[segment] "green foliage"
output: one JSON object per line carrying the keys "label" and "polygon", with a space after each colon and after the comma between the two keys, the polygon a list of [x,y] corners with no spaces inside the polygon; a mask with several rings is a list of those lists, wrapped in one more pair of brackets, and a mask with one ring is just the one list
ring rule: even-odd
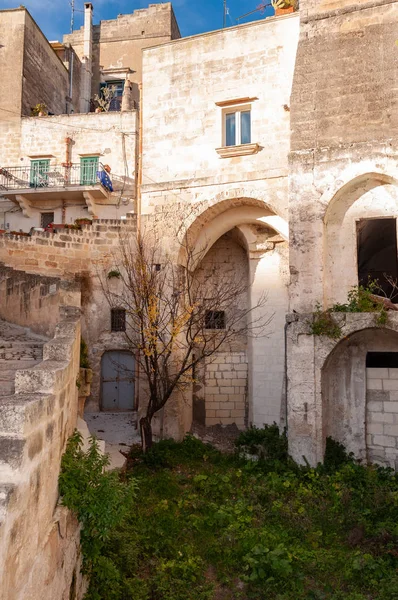
{"label": "green foliage", "polygon": [[111,532],[96,563],[95,587],[91,586],[87,599],[94,600],[259,600],[398,600],[398,525],[398,477],[389,469],[360,466],[338,443],[328,438],[324,464],[315,469],[297,466],[288,458],[285,432],[280,433],[276,424],[242,433],[237,442],[237,449],[263,456],[257,461],[247,461],[236,455],[224,455],[189,435],[180,443],[165,439],[144,455],[135,448],[130,457],[131,469],[139,483],[135,506],[124,513],[123,519]]}
{"label": "green foliage", "polygon": [[331,471],[335,471],[344,465],[350,463],[354,463],[354,458],[352,453],[348,454],[344,446],[330,437],[326,437],[326,445],[323,466],[324,464],[325,469]]}
{"label": "green foliage", "polygon": [[[127,485],[119,481],[118,473],[104,470],[109,463],[108,457],[100,452],[95,438],[90,438],[88,451],[84,452],[82,448],[82,438],[79,432],[75,432],[68,441],[66,451],[62,458],[59,480],[59,487],[62,498],[62,503],[70,509],[77,517],[82,526],[81,539],[84,572],[91,576],[92,598],[96,598],[97,588],[103,588],[105,579],[109,583],[109,587],[113,589],[117,587],[115,583],[120,577],[117,567],[108,559],[101,554],[113,531],[122,521],[126,515],[132,508],[132,503],[135,493],[135,482],[132,478]],[[106,599],[120,598],[107,594]]]}
{"label": "green foliage", "polygon": [[337,303],[324,312],[318,302],[314,313],[313,320],[309,323],[311,334],[316,335],[324,335],[334,339],[339,339],[342,335],[341,327],[336,322],[335,318],[332,313],[370,313],[376,313],[376,325],[383,326],[387,324],[388,317],[387,310],[381,302],[377,302],[374,297],[378,291],[378,284],[374,281],[370,281],[366,287],[362,286],[353,287],[348,294],[347,302],[343,304]]}
{"label": "green foliage", "polygon": [[241,452],[253,455],[262,460],[287,462],[289,458],[288,451],[288,443],[286,429],[281,433],[277,424],[275,423],[272,425],[265,425],[262,429],[252,425],[248,430],[241,432],[235,442],[236,448]]}
{"label": "green foliage", "polygon": [[209,455],[216,457],[220,457],[220,453],[215,450],[212,446],[203,444],[204,443],[189,434],[184,439],[182,443],[177,442],[172,439],[165,439],[156,444],[143,455],[142,460],[147,466],[155,469],[160,468],[173,468],[181,461],[202,459],[206,460]]}
{"label": "green foliage", "polygon": [[88,357],[88,347],[84,339],[81,336],[80,347],[80,368],[90,368],[90,365]]}
{"label": "green foliage", "polygon": [[323,335],[329,337],[333,339],[338,339],[342,336],[342,332],[340,327],[335,321],[333,317],[330,313],[332,312],[331,310],[323,311],[318,303],[313,316],[313,320],[309,323],[310,329],[312,335],[322,336]]}
{"label": "green foliage", "polygon": [[107,277],[109,279],[115,278],[119,279],[121,276],[120,272],[116,269],[109,271]]}
{"label": "green foliage", "polygon": [[348,294],[347,303],[343,304],[336,303],[330,310],[334,312],[379,312],[385,308],[382,305],[374,300],[373,295],[376,294],[378,289],[377,282],[370,281],[367,287],[361,286],[352,287]]}
{"label": "green foliage", "polygon": [[32,107],[31,110],[31,116],[39,116],[40,113],[43,113],[45,115],[49,114],[48,113],[48,110],[46,104],[44,103],[39,103]]}

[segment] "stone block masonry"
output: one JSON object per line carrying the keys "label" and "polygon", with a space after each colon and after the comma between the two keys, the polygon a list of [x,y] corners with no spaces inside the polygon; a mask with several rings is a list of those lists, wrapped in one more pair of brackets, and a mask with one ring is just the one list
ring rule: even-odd
{"label": "stone block masonry", "polygon": [[366,423],[366,436],[368,461],[398,469],[398,369],[388,368],[367,368],[367,400]]}
{"label": "stone block masonry", "polygon": [[73,279],[82,273],[88,273],[95,274],[98,267],[112,261],[112,256],[119,242],[119,233],[136,231],[136,220],[134,215],[128,215],[127,220],[95,220],[92,225],[83,226],[82,231],[67,230],[57,233],[37,233],[30,237],[14,235],[0,235],[0,261],[7,266],[24,270],[28,272],[50,276],[59,276],[65,279]]}
{"label": "stone block masonry", "polygon": [[76,427],[78,406],[76,381],[79,371],[80,341],[80,321],[78,317],[70,316],[59,322],[55,329],[54,338],[43,346],[43,361],[31,368],[17,370],[15,376],[15,394],[2,397],[0,405],[0,596],[9,600],[62,600],[67,599],[80,600],[84,592],[84,584],[80,572],[79,525],[68,510],[58,505],[58,477],[61,457],[67,440]]}
{"label": "stone block masonry", "polygon": [[247,401],[248,367],[246,352],[220,352],[215,355],[205,368],[205,396],[206,426],[221,424],[225,425],[236,424],[238,428],[244,429],[247,424]]}

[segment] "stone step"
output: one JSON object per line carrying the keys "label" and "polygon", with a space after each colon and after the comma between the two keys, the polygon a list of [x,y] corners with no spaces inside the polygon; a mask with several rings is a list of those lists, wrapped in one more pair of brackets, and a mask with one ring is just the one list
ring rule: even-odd
{"label": "stone step", "polygon": [[0,338],[0,349],[19,348],[23,349],[27,347],[32,348],[42,348],[45,342],[30,339],[22,340],[7,339],[7,340]]}
{"label": "stone step", "polygon": [[38,360],[42,358],[43,354],[43,348],[31,348],[27,347],[23,349],[13,349],[15,348],[1,349],[0,347],[0,361],[4,361],[25,360],[33,359],[34,360]]}
{"label": "stone step", "polygon": [[41,362],[41,359],[35,359],[29,358],[31,359],[9,360],[0,359],[0,373],[3,373],[7,371],[13,370],[15,371],[21,369],[25,369],[30,368],[34,366],[39,362]]}

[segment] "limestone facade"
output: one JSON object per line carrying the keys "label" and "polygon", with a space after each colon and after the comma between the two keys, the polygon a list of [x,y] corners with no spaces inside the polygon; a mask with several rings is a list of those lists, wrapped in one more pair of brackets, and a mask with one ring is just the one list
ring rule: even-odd
{"label": "limestone facade", "polygon": [[[37,193],[31,202],[28,191],[11,199],[16,229],[38,224],[38,214],[29,213],[34,202],[60,202],[56,218],[71,219],[88,213],[101,219],[80,233],[36,234],[29,238],[0,237],[0,258],[5,264],[64,278],[84,270],[90,283],[83,309],[83,327],[95,373],[89,407],[101,406],[101,362],[104,351],[123,348],[123,336],[109,330],[109,312],[95,274],[95,264],[111,265],[121,217],[156,223],[164,246],[183,267],[180,245],[187,240],[205,257],[197,268],[208,274],[217,261],[232,275],[240,274],[251,284],[247,304],[253,307],[264,292],[268,298],[262,314],[271,316],[266,337],[244,339],[199,368],[191,395],[182,414],[174,407],[161,427],[166,434],[181,435],[196,421],[206,425],[235,423],[239,427],[275,422],[288,426],[290,449],[295,460],[322,461],[326,437],[331,435],[364,460],[375,452],[376,440],[368,426],[389,410],[372,412],[366,362],[368,354],[396,353],[396,317],[389,312],[386,326],[381,329],[372,314],[340,314],[342,340],[312,335],[309,324],[317,304],[324,310],[346,301],[350,289],[360,281],[360,232],[371,222],[393,222],[398,212],[396,152],[397,1],[371,0],[356,4],[349,0],[301,0],[299,12],[180,40],[170,4],[157,5],[72,34],[54,51],[61,55],[70,43],[81,63],[85,86],[90,75],[91,93],[115,76],[130,80],[135,100],[142,80],[141,114],[135,110],[114,113],[23,118],[15,139],[6,134],[2,158],[26,166],[33,157],[48,156],[58,164],[66,153],[65,137],[70,138],[73,157],[97,154],[113,168],[115,186],[121,176],[121,186],[110,196],[97,197],[85,189],[77,209],[72,193],[65,201],[61,191]],[[379,453],[391,465],[392,448],[387,443]],[[91,64],[85,60],[85,48],[92,48]],[[91,4],[86,2],[86,13],[90,25]],[[10,133],[15,123],[0,123]],[[370,255],[384,255],[375,249],[370,243]]]}
{"label": "limestone facade", "polygon": [[[97,218],[120,219],[135,210],[136,187],[137,121],[137,111],[127,111],[35,117],[24,117],[17,123],[0,123],[2,133],[7,141],[0,149],[0,164],[2,168],[0,175],[0,228],[12,231],[29,231],[31,227],[41,227],[43,214],[48,213],[52,215],[54,224],[74,224],[76,218]],[[97,172],[102,171],[104,165],[110,166],[113,191],[106,190],[97,177]],[[34,165],[44,160],[43,182],[39,181],[35,184]],[[84,165],[89,157],[97,164],[85,176]]]}

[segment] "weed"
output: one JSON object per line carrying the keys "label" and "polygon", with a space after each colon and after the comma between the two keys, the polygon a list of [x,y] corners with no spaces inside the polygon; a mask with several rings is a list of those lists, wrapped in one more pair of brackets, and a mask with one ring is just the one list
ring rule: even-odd
{"label": "weed", "polygon": [[313,320],[309,323],[310,329],[312,335],[323,336],[323,335],[329,337],[333,339],[337,339],[341,338],[342,334],[341,328],[335,321],[330,311],[323,311],[318,303],[316,309],[313,316]]}
{"label": "weed", "polygon": [[80,368],[90,368],[90,365],[88,355],[88,347],[84,339],[82,338],[81,337],[80,346]]}
{"label": "weed", "polygon": [[[389,469],[361,466],[335,441],[328,439],[324,465],[313,468],[296,466],[288,457],[284,431],[280,433],[275,424],[262,429],[252,428],[240,436],[236,447],[256,452],[260,445],[265,456],[257,461],[222,455],[211,447],[190,436],[180,443],[169,440],[156,444],[146,456],[135,451],[131,461],[134,478],[138,483],[137,495],[133,503],[129,494],[124,500],[122,509],[115,499],[115,493],[104,494],[102,485],[93,510],[109,515],[106,534],[92,569],[91,584],[87,600],[254,600],[398,600],[398,476]],[[69,470],[68,487],[74,490],[82,475],[73,460],[73,469]],[[98,486],[89,486],[92,504]],[[131,474],[127,472],[125,483],[119,485],[128,487]],[[85,486],[79,487],[83,497],[88,498]],[[120,520],[114,519],[116,509],[120,511]],[[84,503],[83,515],[90,511]],[[91,463],[85,462],[84,472]]]}

